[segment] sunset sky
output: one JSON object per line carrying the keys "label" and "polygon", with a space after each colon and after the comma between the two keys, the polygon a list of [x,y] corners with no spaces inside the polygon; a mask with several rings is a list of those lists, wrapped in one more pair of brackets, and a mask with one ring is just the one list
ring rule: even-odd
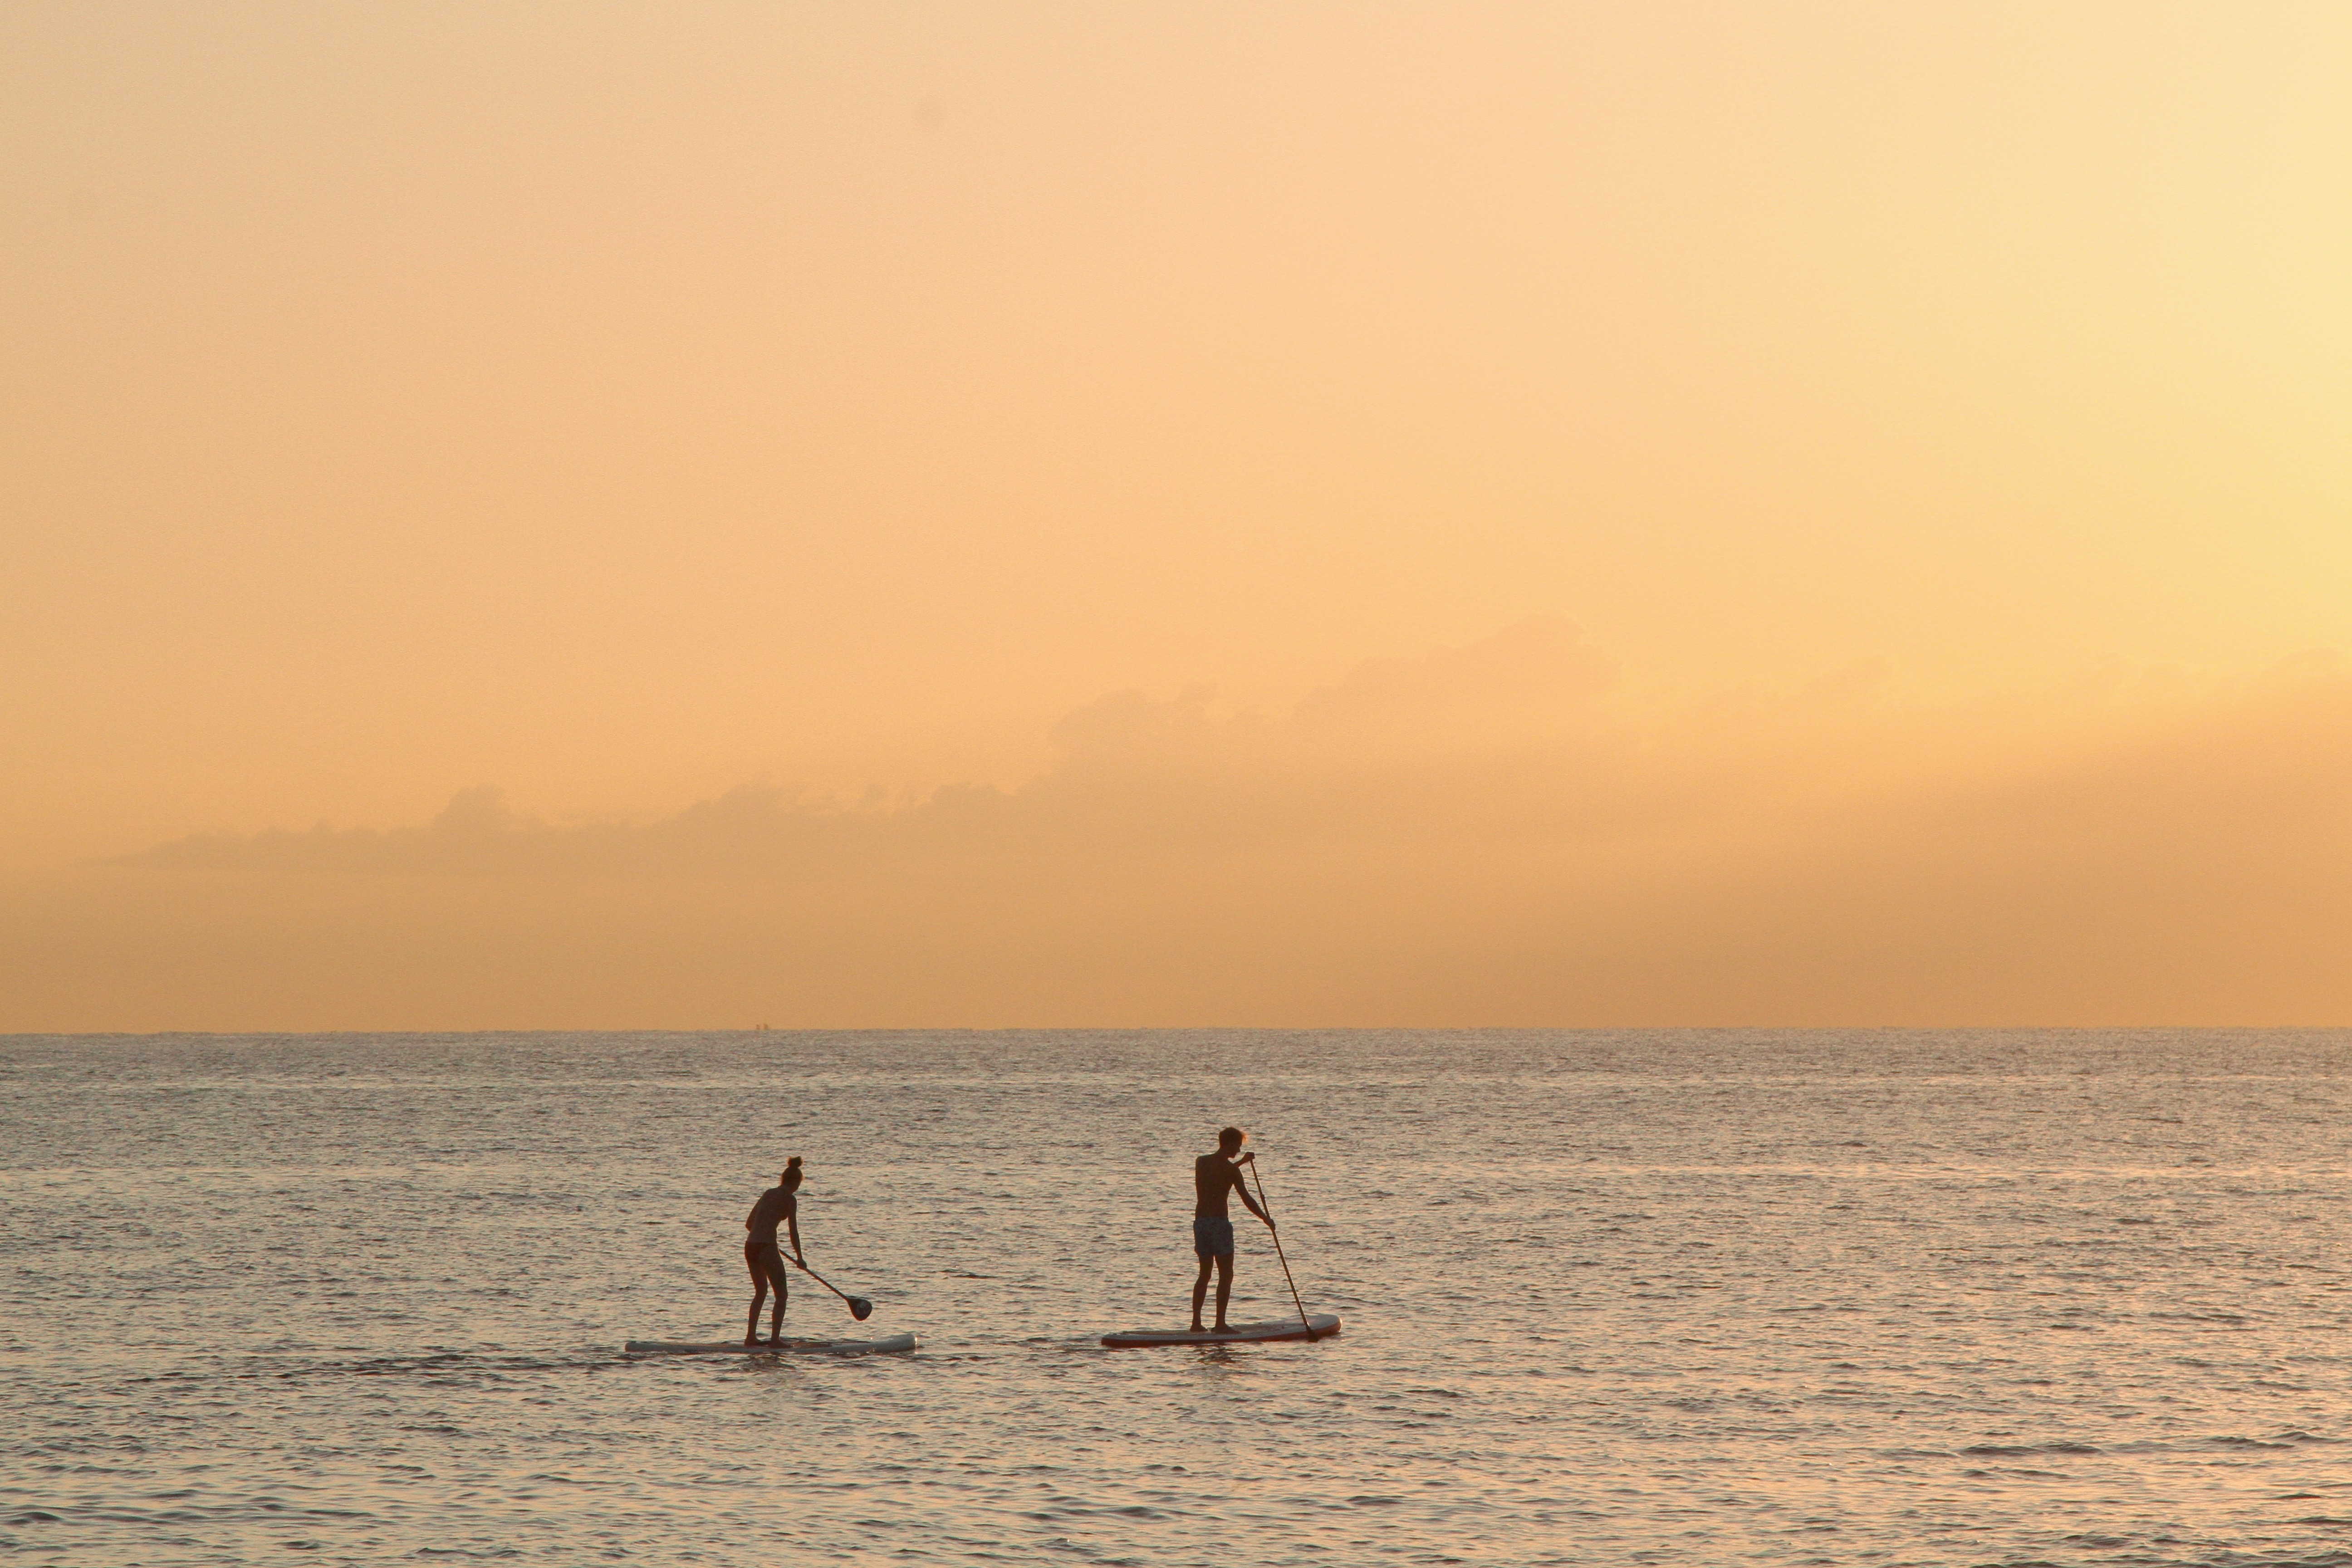
{"label": "sunset sky", "polygon": [[2352,5],[2325,3],[1265,5],[158,5],[0,9],[0,1030],[992,1025],[2352,1024]]}

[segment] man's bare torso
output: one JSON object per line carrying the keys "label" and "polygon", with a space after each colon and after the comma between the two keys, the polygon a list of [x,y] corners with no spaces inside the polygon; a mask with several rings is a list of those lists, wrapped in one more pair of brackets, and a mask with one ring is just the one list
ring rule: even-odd
{"label": "man's bare torso", "polygon": [[1221,1152],[1195,1157],[1196,1216],[1228,1217],[1228,1195],[1241,1179],[1237,1166]]}

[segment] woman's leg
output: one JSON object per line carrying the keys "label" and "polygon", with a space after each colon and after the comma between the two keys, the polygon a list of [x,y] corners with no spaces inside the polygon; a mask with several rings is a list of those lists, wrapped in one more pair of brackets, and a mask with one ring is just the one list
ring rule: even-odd
{"label": "woman's leg", "polygon": [[754,1283],[754,1296],[751,1305],[744,1344],[752,1345],[758,1343],[758,1326],[761,1310],[769,1289],[769,1279],[761,1260],[753,1255],[747,1253],[746,1261]]}
{"label": "woman's leg", "polygon": [[[772,1342],[781,1342],[782,1321],[788,1302],[788,1280],[779,1249],[771,1249],[763,1255],[767,1271],[767,1283],[773,1288],[774,1300],[770,1333]],[[757,1308],[755,1304],[753,1318],[756,1323]]]}

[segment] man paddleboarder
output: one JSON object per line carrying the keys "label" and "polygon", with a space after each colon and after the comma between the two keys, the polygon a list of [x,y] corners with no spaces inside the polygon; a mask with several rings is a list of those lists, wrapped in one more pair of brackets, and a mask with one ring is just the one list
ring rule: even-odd
{"label": "man paddleboarder", "polygon": [[1202,1313],[1213,1264],[1218,1276],[1214,1331],[1228,1331],[1227,1310],[1233,1282],[1234,1235],[1227,1211],[1228,1194],[1237,1194],[1245,1206],[1273,1231],[1275,1223],[1252,1196],[1238,1167],[1254,1160],[1254,1154],[1240,1153],[1246,1136],[1242,1130],[1229,1125],[1219,1131],[1217,1152],[1195,1158],[1196,1208],[1193,1227],[1198,1272],[1192,1290],[1190,1332],[1202,1332]]}
{"label": "man paddleboarder", "polygon": [[758,1345],[758,1325],[761,1307],[772,1287],[774,1296],[769,1343],[780,1345],[788,1291],[784,1260],[778,1243],[777,1232],[780,1222],[788,1229],[793,1259],[805,1265],[797,1226],[797,1192],[803,1181],[801,1156],[792,1156],[777,1185],[761,1193],[746,1220],[745,1259],[755,1286],[743,1344]]}

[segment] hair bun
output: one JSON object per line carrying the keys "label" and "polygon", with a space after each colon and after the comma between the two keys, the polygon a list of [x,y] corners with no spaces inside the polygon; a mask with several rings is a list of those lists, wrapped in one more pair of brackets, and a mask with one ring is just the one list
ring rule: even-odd
{"label": "hair bun", "polygon": [[788,1163],[788,1168],[796,1168],[801,1166],[803,1163],[802,1157],[796,1155],[789,1158]]}

